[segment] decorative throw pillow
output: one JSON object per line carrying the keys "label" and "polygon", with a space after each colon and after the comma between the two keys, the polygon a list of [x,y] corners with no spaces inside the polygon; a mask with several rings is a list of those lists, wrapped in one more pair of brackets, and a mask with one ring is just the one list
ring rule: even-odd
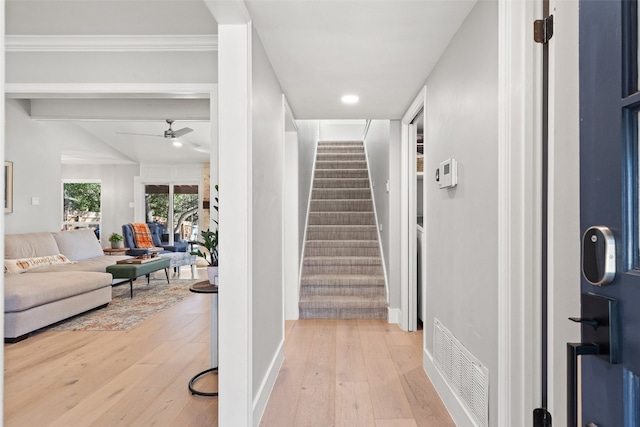
{"label": "decorative throw pillow", "polygon": [[65,255],[70,261],[79,261],[104,256],[101,244],[92,230],[86,228],[84,229],[72,230],[55,233],[53,235],[59,248],[59,252]]}
{"label": "decorative throw pillow", "polygon": [[5,272],[12,273],[22,273],[26,271],[51,265],[73,263],[65,255],[61,254],[51,255],[39,257],[15,259],[5,259]]}

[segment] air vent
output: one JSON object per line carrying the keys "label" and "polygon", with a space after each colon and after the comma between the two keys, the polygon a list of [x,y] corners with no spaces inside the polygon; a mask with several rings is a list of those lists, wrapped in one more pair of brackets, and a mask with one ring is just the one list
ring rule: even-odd
{"label": "air vent", "polygon": [[436,318],[434,324],[434,361],[437,368],[461,402],[477,427],[486,427],[488,423],[488,369],[477,360]]}

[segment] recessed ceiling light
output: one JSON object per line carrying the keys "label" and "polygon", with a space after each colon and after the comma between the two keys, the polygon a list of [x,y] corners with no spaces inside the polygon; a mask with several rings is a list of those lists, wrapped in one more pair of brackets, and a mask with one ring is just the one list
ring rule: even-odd
{"label": "recessed ceiling light", "polygon": [[359,97],[356,95],[344,95],[341,99],[343,103],[348,104],[354,104],[358,102],[359,101]]}
{"label": "recessed ceiling light", "polygon": [[173,146],[177,147],[181,147],[183,144],[178,140],[174,140],[173,142]]}

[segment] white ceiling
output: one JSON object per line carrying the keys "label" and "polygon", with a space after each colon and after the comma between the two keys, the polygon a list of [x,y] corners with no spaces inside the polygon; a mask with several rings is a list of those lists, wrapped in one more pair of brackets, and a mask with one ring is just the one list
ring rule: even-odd
{"label": "white ceiling", "polygon": [[[156,121],[128,121],[124,122],[96,121],[75,122],[78,126],[107,144],[118,152],[123,154],[136,163],[196,163],[209,161],[210,155],[210,122],[176,121],[171,128],[176,130],[186,127],[193,129],[192,132],[178,139],[183,143],[182,147],[175,147],[170,138],[164,138],[163,133],[168,127],[167,123]],[[66,163],[86,163],[80,159],[66,157]],[[77,154],[83,148],[75,146],[72,151]],[[112,163],[126,163],[126,159],[122,157],[122,161],[113,160]],[[67,154],[71,147],[66,147]]]}
{"label": "white ceiling", "polygon": [[[276,0],[244,0],[293,111],[297,119],[400,119],[425,82],[426,78],[477,0]],[[361,98],[357,105],[343,105],[340,100],[343,94],[357,94]]]}
{"label": "white ceiling", "polygon": [[[476,0],[244,0],[296,119],[397,119],[403,115]],[[209,35],[217,33],[217,24],[202,0],[98,0],[88,1],[66,0],[6,0],[6,31],[8,35],[73,36]],[[84,150],[77,143],[65,148],[64,162],[127,163],[133,162],[166,163],[208,161],[208,151],[187,145],[179,149],[172,147],[169,140],[155,137],[124,135],[119,133],[161,134],[167,126],[163,119],[189,116],[176,110],[175,117],[167,117],[166,111],[151,120],[128,121],[105,118],[88,121],[65,117],[66,121],[99,142]],[[178,122],[174,129],[187,126],[195,130],[184,138],[204,148],[210,145],[211,125],[205,121]],[[339,98],[346,93],[359,94],[360,103],[350,106],[343,105]],[[180,65],[167,61],[167,67]],[[105,93],[104,98],[118,98]]]}

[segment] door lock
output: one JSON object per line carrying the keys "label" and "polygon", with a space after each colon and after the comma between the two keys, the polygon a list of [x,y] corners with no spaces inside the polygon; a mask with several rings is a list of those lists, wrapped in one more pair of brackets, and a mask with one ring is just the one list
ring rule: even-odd
{"label": "door lock", "polygon": [[616,250],[615,239],[610,229],[604,226],[592,226],[585,231],[582,241],[582,272],[585,278],[590,284],[599,286],[606,285],[612,282],[615,276],[616,270]]}

